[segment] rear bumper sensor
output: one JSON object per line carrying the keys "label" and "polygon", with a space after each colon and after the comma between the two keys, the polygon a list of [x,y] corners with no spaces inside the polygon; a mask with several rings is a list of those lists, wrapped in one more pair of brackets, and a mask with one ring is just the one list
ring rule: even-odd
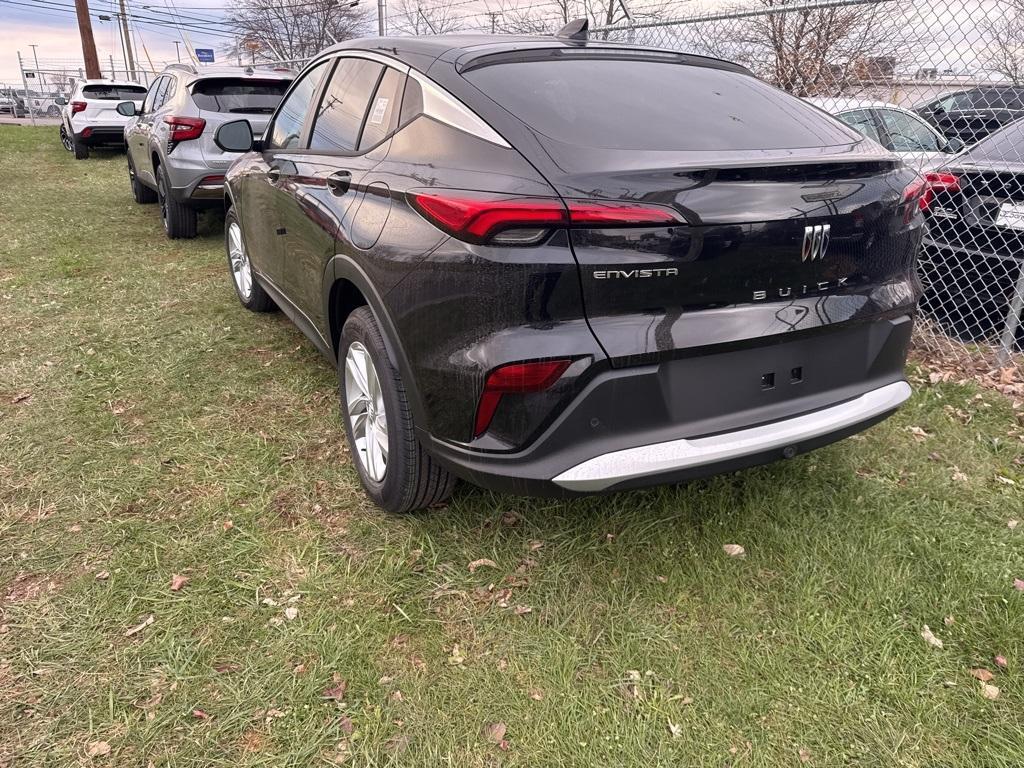
{"label": "rear bumper sensor", "polygon": [[846,429],[894,410],[911,396],[912,390],[907,382],[899,381],[865,393],[851,400],[816,411],[759,426],[701,438],[673,440],[611,452],[590,459],[570,468],[553,478],[555,484],[567,490],[579,492],[599,492],[628,481],[728,461],[771,450],[792,448],[800,443]]}

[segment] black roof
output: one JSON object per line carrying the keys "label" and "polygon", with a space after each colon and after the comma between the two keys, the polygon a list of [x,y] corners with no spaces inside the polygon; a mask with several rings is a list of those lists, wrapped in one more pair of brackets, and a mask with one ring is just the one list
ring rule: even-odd
{"label": "black roof", "polygon": [[[486,55],[520,50],[560,48],[578,50],[592,48],[643,51],[659,51],[679,55],[679,51],[634,45],[612,41],[596,40],[581,41],[564,39],[553,36],[528,35],[466,34],[450,34],[407,37],[361,38],[344,41],[325,49],[324,53],[342,50],[352,50],[375,51],[395,58],[417,69],[425,70],[424,61],[431,62],[442,57],[453,60],[466,54]],[[698,60],[706,66],[720,66],[728,68],[746,69],[727,61],[698,55],[686,54],[687,59]]]}

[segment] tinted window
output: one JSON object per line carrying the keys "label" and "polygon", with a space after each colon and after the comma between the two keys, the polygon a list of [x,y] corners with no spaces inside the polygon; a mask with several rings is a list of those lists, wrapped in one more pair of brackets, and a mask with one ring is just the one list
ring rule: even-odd
{"label": "tinted window", "polygon": [[159,91],[163,88],[165,77],[159,77],[151,86],[145,99],[143,107],[143,112],[149,112],[153,111],[156,98]]}
{"label": "tinted window", "polygon": [[1024,106],[1021,102],[1020,93],[1009,88],[983,89],[974,92],[972,98],[972,106],[976,109],[1020,109]]}
{"label": "tinted window", "polygon": [[889,148],[897,152],[936,152],[941,150],[939,139],[932,130],[918,118],[891,109],[881,109],[879,113],[891,142]]}
{"label": "tinted window", "polygon": [[929,108],[941,110],[946,112],[971,109],[971,94],[967,92],[957,92],[946,96],[931,104]]}
{"label": "tinted window", "polygon": [[85,85],[82,90],[83,95],[88,99],[121,101],[142,99],[146,94],[146,88],[142,86],[121,86],[99,85]]}
{"label": "tinted window", "polygon": [[325,91],[317,114],[310,144],[311,149],[331,151],[351,151],[356,148],[360,131],[369,101],[383,69],[382,64],[364,59],[342,58],[339,62]]}
{"label": "tinted window", "polygon": [[402,86],[405,75],[388,66],[370,103],[359,144],[359,150],[366,150],[376,145],[395,129],[398,119],[402,94]]}
{"label": "tinted window", "polygon": [[1019,120],[993,133],[970,149],[963,157],[967,160],[985,162],[1008,162],[1019,163],[1021,158],[1024,154],[1024,121]]}
{"label": "tinted window", "polygon": [[540,133],[565,143],[607,149],[683,150],[779,149],[851,143],[855,136],[807,104],[746,74],[667,62],[586,58],[570,59],[497,63],[469,71],[464,75],[481,90]]}
{"label": "tinted window", "polygon": [[271,148],[294,148],[298,146],[303,126],[313,98],[327,69],[328,62],[324,61],[317,65],[300,79],[281,106],[268,134],[269,138],[266,147]]}
{"label": "tinted window", "polygon": [[876,122],[869,110],[855,110],[838,115],[839,119],[851,127],[880,144],[885,144],[878,131]]}
{"label": "tinted window", "polygon": [[290,83],[288,80],[268,80],[264,81],[236,78],[213,78],[196,83],[192,89],[192,99],[200,110],[227,113],[272,114],[280,103]]}

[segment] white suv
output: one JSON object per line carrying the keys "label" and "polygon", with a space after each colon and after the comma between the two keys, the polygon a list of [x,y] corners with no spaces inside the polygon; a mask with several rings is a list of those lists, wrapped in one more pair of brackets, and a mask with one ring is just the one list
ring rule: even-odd
{"label": "white suv", "polygon": [[86,79],[78,82],[73,91],[69,102],[62,107],[60,132],[61,142],[67,150],[73,152],[76,159],[87,159],[91,146],[124,146],[124,128],[130,119],[117,112],[117,104],[126,100],[135,101],[140,107],[146,93],[146,87],[134,82]]}

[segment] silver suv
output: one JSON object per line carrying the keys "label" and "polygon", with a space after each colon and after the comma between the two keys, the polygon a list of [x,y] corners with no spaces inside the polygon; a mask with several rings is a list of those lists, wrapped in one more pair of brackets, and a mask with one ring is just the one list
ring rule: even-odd
{"label": "silver suv", "polygon": [[188,64],[171,64],[150,87],[140,111],[132,101],[118,104],[118,112],[132,118],[123,130],[128,152],[128,170],[134,198],[137,203],[159,202],[164,228],[169,238],[191,238],[197,234],[197,209],[222,206],[224,173],[239,155],[221,150],[214,142],[214,135],[221,124],[243,117],[251,123],[255,133],[261,134],[295,75],[291,70],[244,67],[204,67],[200,70]]}

